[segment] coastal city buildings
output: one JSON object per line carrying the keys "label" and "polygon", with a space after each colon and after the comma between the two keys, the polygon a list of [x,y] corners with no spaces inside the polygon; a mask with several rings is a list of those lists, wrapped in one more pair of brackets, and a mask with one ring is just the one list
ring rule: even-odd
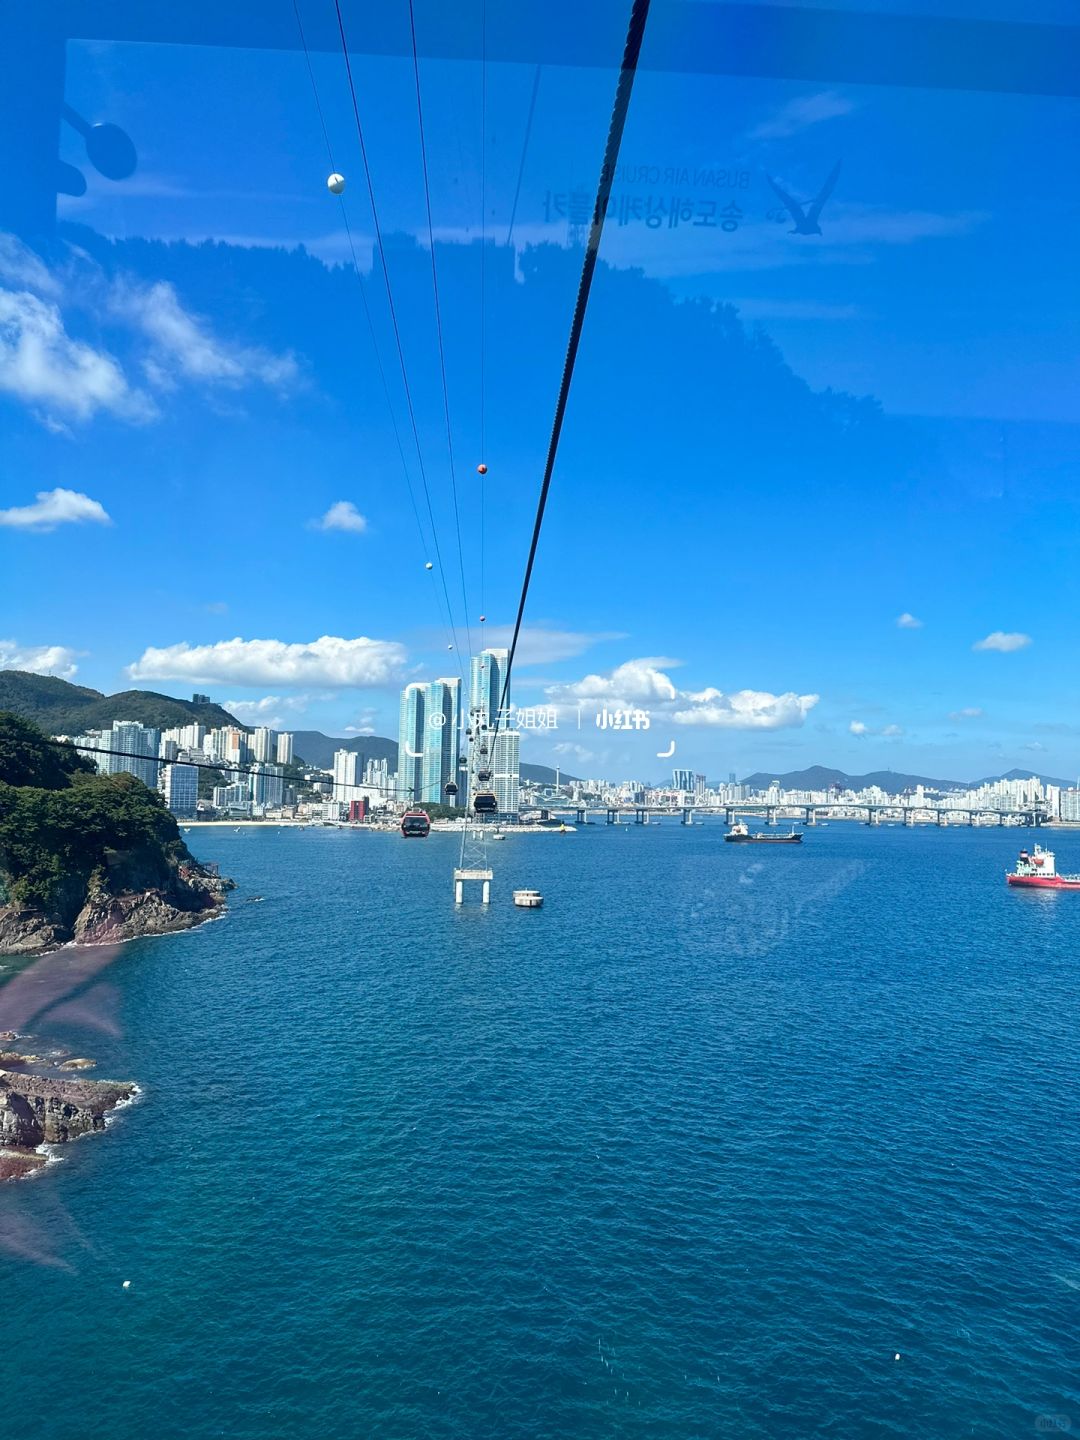
{"label": "coastal city buildings", "polygon": [[194,818],[197,811],[198,783],[198,770],[194,765],[179,763],[173,763],[162,766],[162,794],[167,808],[178,818]]}
{"label": "coastal city buildings", "polygon": [[493,743],[493,786],[496,796],[499,815],[517,815],[520,807],[520,733],[515,729],[508,728],[499,731]]}
{"label": "coastal city buildings", "polygon": [[339,803],[346,804],[355,797],[357,782],[357,770],[359,758],[356,752],[344,748],[335,752],[333,760],[333,799]]}
{"label": "coastal city buildings", "polygon": [[[298,767],[293,735],[259,727],[249,732],[234,724],[210,729],[198,721],[161,731],[128,718],[69,739],[103,774],[132,773],[159,792],[177,818],[191,819],[197,814],[252,818],[289,814],[334,823],[350,814],[376,819],[415,804],[468,806],[469,772],[459,769],[459,756],[470,754],[470,746],[488,745],[483,766],[472,765],[492,772],[484,787],[495,791],[499,815],[509,818],[529,810],[562,806],[690,808],[704,812],[744,804],[786,809],[830,806],[831,817],[866,820],[870,807],[888,822],[985,824],[1016,823],[1031,813],[1067,824],[1080,824],[1080,786],[1059,786],[1029,775],[1005,777],[971,786],[877,785],[856,788],[836,783],[812,788],[785,784],[775,777],[748,787],[729,772],[726,780],[709,782],[704,773],[683,765],[672,770],[669,783],[655,784],[646,779],[561,778],[556,770],[545,781],[521,780],[521,731],[510,705],[493,732],[505,685],[507,651],[489,648],[470,659],[468,715],[462,713],[460,679],[448,677],[406,685],[400,696],[397,770],[387,754],[369,756],[341,745],[328,768]],[[450,781],[460,786],[455,796],[445,793]]]}
{"label": "coastal city buildings", "polygon": [[132,721],[118,720],[108,729],[90,731],[74,740],[78,752],[93,760],[100,774],[132,773],[151,788],[157,787],[159,766],[158,759],[162,736],[158,730]]}
{"label": "coastal city buildings", "polygon": [[404,686],[401,693],[399,711],[397,784],[399,796],[403,802],[412,803],[420,799],[424,733],[424,686],[416,681]]}
{"label": "coastal city buildings", "polygon": [[412,682],[401,693],[399,712],[397,788],[401,799],[407,803],[452,803],[453,797],[446,795],[446,784],[457,779],[457,761],[460,742],[460,680],[456,678],[442,678],[429,682]]}

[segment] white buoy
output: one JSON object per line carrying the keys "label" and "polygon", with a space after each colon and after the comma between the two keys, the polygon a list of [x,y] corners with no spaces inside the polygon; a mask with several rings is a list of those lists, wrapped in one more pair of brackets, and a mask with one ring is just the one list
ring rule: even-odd
{"label": "white buoy", "polygon": [[335,195],[339,195],[343,193],[345,186],[345,179],[340,173],[334,172],[327,178],[327,187],[330,192]]}
{"label": "white buoy", "polygon": [[894,1361],[899,1361],[901,1358],[899,1351],[894,1354]]}
{"label": "white buoy", "polygon": [[131,1283],[130,1280],[124,1280],[122,1288],[130,1288]]}

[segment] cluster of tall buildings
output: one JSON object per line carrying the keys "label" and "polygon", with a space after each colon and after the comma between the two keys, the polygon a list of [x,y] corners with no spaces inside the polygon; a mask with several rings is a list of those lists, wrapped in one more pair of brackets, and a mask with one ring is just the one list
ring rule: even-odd
{"label": "cluster of tall buildings", "polygon": [[[509,706],[509,696],[505,696],[508,650],[488,648],[471,658],[468,706],[463,712],[460,677],[442,677],[429,682],[411,682],[401,692],[399,712],[397,790],[399,799],[408,803],[468,806],[478,789],[494,791],[499,814],[516,814],[520,805],[520,733],[505,723],[497,724],[501,705]],[[490,780],[479,780],[478,775],[490,773]]]}
{"label": "cluster of tall buildings", "polygon": [[[109,729],[92,730],[72,739],[77,750],[94,762],[101,774],[132,773],[150,788],[159,788],[169,809],[179,818],[193,818],[197,809],[199,765],[213,764],[225,770],[227,783],[213,790],[214,807],[232,814],[258,815],[282,805],[287,791],[282,768],[294,760],[293,735],[260,727],[249,733],[234,726],[211,728],[195,723],[162,731],[135,721],[116,720]],[[245,772],[229,776],[229,766],[245,767]]]}

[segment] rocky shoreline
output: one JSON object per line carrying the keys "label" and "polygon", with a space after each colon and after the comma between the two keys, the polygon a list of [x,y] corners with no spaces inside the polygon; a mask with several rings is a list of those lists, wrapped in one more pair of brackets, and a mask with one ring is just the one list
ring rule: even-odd
{"label": "rocky shoreline", "polygon": [[0,955],[39,954],[69,943],[99,945],[152,935],[160,935],[192,928],[223,913],[227,892],[235,887],[234,882],[220,877],[201,866],[186,865],[168,889],[156,888],[112,894],[102,886],[92,887],[73,919],[9,906],[0,906]]}
{"label": "rocky shoreline", "polygon": [[[83,1135],[105,1130],[107,1113],[133,1098],[137,1091],[135,1083],[54,1077],[0,1067],[0,1181],[29,1177],[48,1162],[40,1147],[65,1143]],[[6,1051],[0,1054],[4,1066],[43,1063],[43,1057]],[[57,1068],[86,1068],[94,1062],[82,1059],[59,1062]]]}

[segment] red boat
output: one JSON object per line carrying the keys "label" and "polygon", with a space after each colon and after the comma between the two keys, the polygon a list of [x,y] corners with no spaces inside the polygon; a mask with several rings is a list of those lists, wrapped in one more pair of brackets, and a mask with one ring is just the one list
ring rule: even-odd
{"label": "red boat", "polygon": [[1018,887],[1080,890],[1080,875],[1057,875],[1054,853],[1044,849],[1037,843],[1030,854],[1026,849],[1021,851],[1014,872],[1006,872],[1007,884]]}
{"label": "red boat", "polygon": [[431,827],[429,815],[423,809],[412,809],[405,812],[401,820],[401,834],[406,838],[425,838],[429,835]]}

